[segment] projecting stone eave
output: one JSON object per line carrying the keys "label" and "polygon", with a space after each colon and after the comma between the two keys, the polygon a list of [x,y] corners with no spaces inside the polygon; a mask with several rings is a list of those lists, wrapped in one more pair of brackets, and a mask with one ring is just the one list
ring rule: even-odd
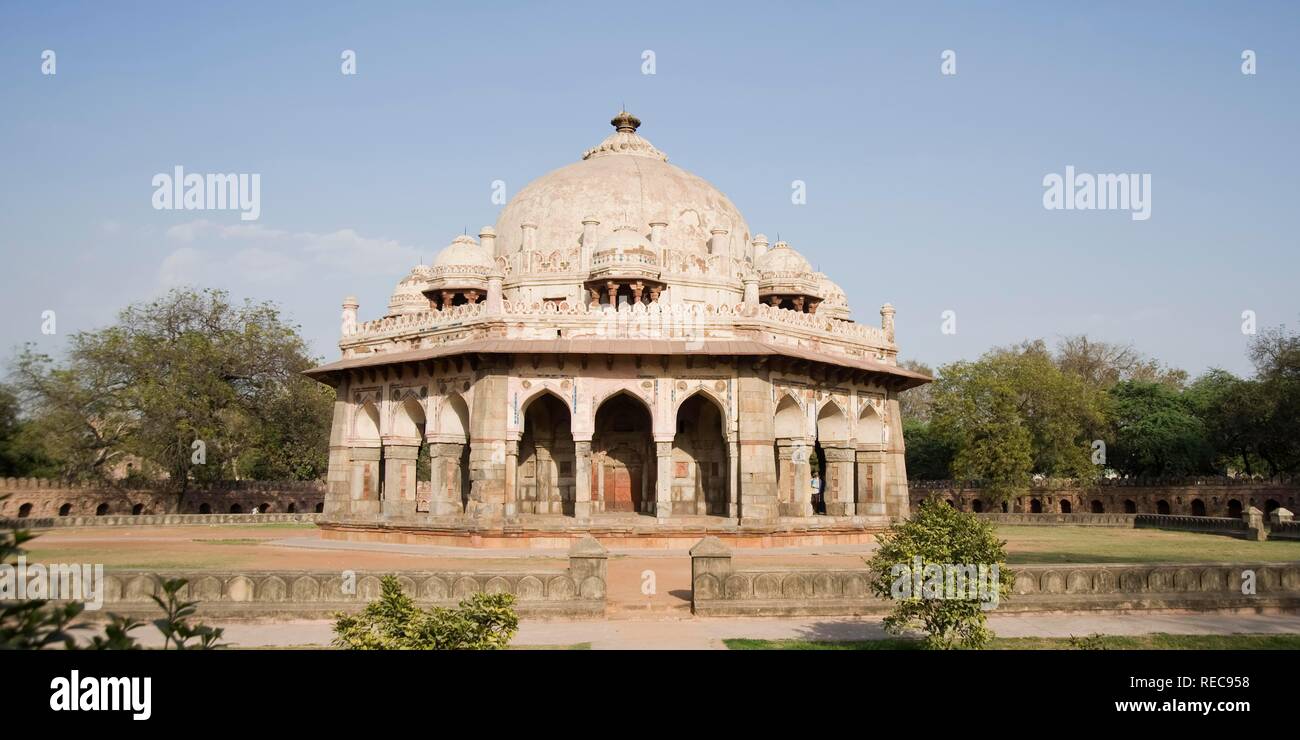
{"label": "projecting stone eave", "polygon": [[626,339],[525,340],[521,339],[484,339],[413,350],[377,353],[339,360],[307,370],[303,374],[325,384],[337,387],[339,375],[348,371],[398,366],[460,356],[469,356],[471,360],[484,355],[564,355],[697,356],[742,357],[761,363],[777,358],[821,364],[863,373],[893,391],[901,391],[933,381],[929,376],[877,360],[830,353],[752,340],[705,340],[701,341]]}

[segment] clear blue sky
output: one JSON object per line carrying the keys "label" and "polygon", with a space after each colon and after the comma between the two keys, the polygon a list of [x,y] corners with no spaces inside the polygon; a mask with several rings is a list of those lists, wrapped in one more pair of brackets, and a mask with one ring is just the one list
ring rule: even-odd
{"label": "clear blue sky", "polygon": [[[881,302],[895,303],[902,355],[937,365],[1022,339],[1080,333],[1127,344],[1194,374],[1214,366],[1247,373],[1240,313],[1253,309],[1262,327],[1300,321],[1300,143],[1300,5],[1293,3],[956,3],[952,4],[778,3],[403,4],[399,3],[85,3],[8,3],[0,9],[0,272],[0,351],[30,341],[55,351],[69,332],[108,324],[118,308],[185,282],[227,288],[237,296],[278,300],[323,357],[334,358],[340,299],[357,294],[363,319],[379,316],[393,286],[417,259],[428,260],[455,235],[496,221],[490,183],[503,179],[510,193],[600,141],[621,101],[644,121],[641,132],[678,164],[713,182],[738,205],[753,230],[785,239],[846,288],[857,320],[875,323]],[[179,164],[193,172],[260,172],[263,212],[251,226],[232,212],[155,211],[150,178]],[[1136,222],[1123,212],[1046,211],[1042,206],[1043,177],[1070,164],[1082,172],[1151,173],[1153,216]],[[339,74],[343,49],[357,51],[358,75]],[[58,336],[39,333],[44,310],[57,311]],[[1240,74],[1242,50],[1257,52],[1258,74]],[[939,74],[944,49],[957,52],[957,75]],[[807,182],[807,205],[789,202],[794,179]],[[39,72],[44,49],[57,53],[57,75]],[[645,49],[656,52],[657,75],[640,74]],[[957,334],[939,331],[944,310],[957,312]]]}

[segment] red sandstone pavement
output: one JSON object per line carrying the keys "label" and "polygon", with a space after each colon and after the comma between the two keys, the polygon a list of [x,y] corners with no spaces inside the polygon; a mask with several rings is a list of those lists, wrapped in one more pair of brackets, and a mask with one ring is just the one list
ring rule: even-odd
{"label": "red sandstone pavement", "polygon": [[[726,649],[722,641],[731,638],[843,640],[880,639],[886,637],[879,618],[727,619],[661,618],[643,619],[609,619],[594,621],[523,621],[513,646],[566,646],[588,642],[593,649]],[[990,627],[1002,637],[1063,637],[1092,634],[1135,635],[1159,632],[1178,634],[1300,633],[1300,615],[1174,614],[1135,614],[1127,615],[991,615]],[[329,620],[298,620],[274,622],[239,622],[217,623],[226,629],[225,639],[235,647],[251,648],[262,647],[326,646],[333,637]],[[145,630],[140,631],[142,642],[153,647],[161,643]]]}

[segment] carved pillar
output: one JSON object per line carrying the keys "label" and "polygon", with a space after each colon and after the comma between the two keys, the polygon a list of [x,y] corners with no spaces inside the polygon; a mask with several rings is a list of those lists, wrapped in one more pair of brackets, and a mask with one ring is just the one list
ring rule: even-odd
{"label": "carved pillar", "polygon": [[630,284],[633,292],[633,303],[641,303],[642,294],[644,289],[644,283],[641,281],[637,281]]}
{"label": "carved pillar", "polygon": [[728,472],[728,499],[727,516],[732,519],[739,519],[739,444],[734,440],[729,440],[727,444],[728,454],[727,458]]}
{"label": "carved pillar", "polygon": [[417,480],[416,463],[418,457],[419,445],[397,444],[385,444],[383,448],[382,461],[384,468],[382,499],[383,503],[383,511],[386,516],[402,516],[415,513],[416,487]]}
{"label": "carved pillar", "polygon": [[782,299],[780,295],[770,295],[767,300],[769,304],[773,307],[779,307]]}
{"label": "carved pillar", "polygon": [[617,283],[609,280],[606,284],[606,289],[609,300],[609,305],[613,307],[617,308],[617,295],[619,287]]}
{"label": "carved pillar", "polygon": [[345,516],[350,512],[352,465],[351,447],[346,442],[349,413],[349,405],[347,400],[350,394],[346,379],[340,383],[333,406],[327,476],[327,485],[323,510],[327,517]]}
{"label": "carved pillar", "polygon": [[377,514],[379,509],[381,447],[353,447],[351,453],[352,468],[350,486],[350,510],[352,514]]}
{"label": "carved pillar", "polygon": [[427,509],[430,514],[437,516],[452,516],[463,513],[462,482],[463,478],[462,463],[464,443],[430,443],[430,498]]}
{"label": "carved pillar", "polygon": [[574,515],[577,520],[589,520],[592,514],[591,473],[592,454],[591,440],[574,440],[575,460],[575,496]]}
{"label": "carved pillar", "polygon": [[831,516],[853,516],[856,510],[855,500],[854,472],[856,455],[854,448],[845,443],[829,443],[824,446],[827,471],[824,471],[825,487],[826,513]]}
{"label": "carved pillar", "polygon": [[498,356],[486,357],[480,369],[482,374],[475,384],[471,413],[470,454],[470,475],[471,487],[466,514],[476,518],[499,518],[503,514],[505,494],[505,470],[506,414],[509,408],[507,393],[508,362]]}
{"label": "carved pillar", "polygon": [[777,478],[773,452],[774,442],[774,411],[767,371],[760,366],[742,367],[737,381],[738,395],[739,498],[739,512],[742,522],[772,522],[778,517]]}
{"label": "carved pillar", "polygon": [[856,514],[862,516],[886,516],[886,511],[883,475],[885,452],[871,449],[859,449],[856,453],[857,474],[855,484]]}
{"label": "carved pillar", "polygon": [[480,294],[479,291],[470,290],[472,291],[466,291],[464,294],[469,304],[475,304],[478,302]]}
{"label": "carved pillar", "polygon": [[670,437],[666,440],[656,439],[655,443],[657,476],[656,480],[655,515],[660,520],[668,519],[672,513],[672,484],[673,480],[672,461],[672,441]]}
{"label": "carved pillar", "polygon": [[805,302],[805,298],[802,296],[796,296],[792,301],[794,308],[797,312],[803,312]]}
{"label": "carved pillar", "polygon": [[518,440],[506,440],[505,485],[505,498],[503,508],[503,515],[507,518],[512,518],[518,516],[518,493],[517,489],[518,455]]}
{"label": "carved pillar", "polygon": [[905,459],[905,449],[901,421],[901,414],[896,394],[890,393],[886,405],[889,419],[887,429],[886,454],[886,463],[884,468],[887,514],[895,520],[907,518],[910,512],[909,495]]}

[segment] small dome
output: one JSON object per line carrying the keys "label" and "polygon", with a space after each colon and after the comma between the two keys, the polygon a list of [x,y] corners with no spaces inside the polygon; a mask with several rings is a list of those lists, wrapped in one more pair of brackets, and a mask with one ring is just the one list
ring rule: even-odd
{"label": "small dome", "polygon": [[414,267],[406,277],[397,284],[389,302],[389,315],[397,315],[421,312],[429,309],[429,301],[422,291],[422,287],[432,276],[432,268],[426,265],[421,264]]}
{"label": "small dome", "polygon": [[618,226],[612,233],[601,239],[595,252],[603,252],[611,250],[625,251],[640,248],[646,250],[653,250],[652,245],[646,237],[638,233],[633,226]]}
{"label": "small dome", "polygon": [[780,241],[758,258],[754,269],[761,273],[811,273],[812,269],[807,260],[784,241]]}
{"label": "small dome", "polygon": [[442,250],[435,259],[434,265],[438,267],[459,267],[466,266],[491,268],[495,266],[494,257],[481,247],[473,238],[466,235],[460,235],[455,238],[450,245]]}
{"label": "small dome", "polygon": [[842,288],[823,273],[817,273],[820,293],[824,300],[818,310],[819,314],[824,313],[834,318],[848,318],[850,313],[847,297]]}

